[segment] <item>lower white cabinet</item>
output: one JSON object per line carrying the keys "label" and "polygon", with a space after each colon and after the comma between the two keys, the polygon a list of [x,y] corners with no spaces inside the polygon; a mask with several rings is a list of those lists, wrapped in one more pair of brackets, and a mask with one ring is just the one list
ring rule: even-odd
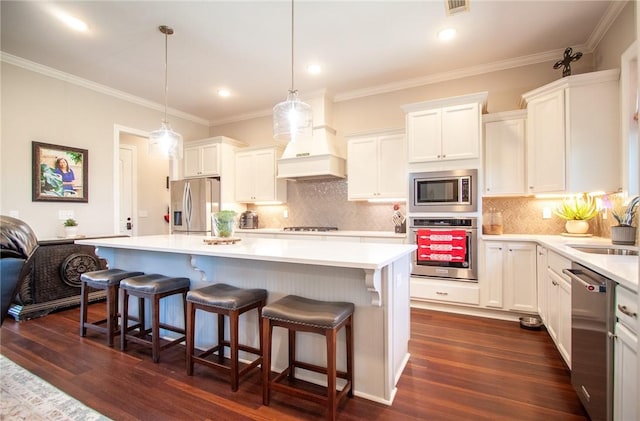
{"label": "lower white cabinet", "polygon": [[410,286],[410,295],[412,300],[436,301],[452,303],[466,304],[478,306],[480,303],[480,297],[479,288],[477,283],[464,282],[439,279],[416,277],[411,277]]}
{"label": "lower white cabinet", "polygon": [[640,391],[637,378],[638,358],[638,332],[640,325],[638,317],[638,303],[637,294],[621,286],[617,286],[615,303],[617,322],[615,328],[614,357],[614,394],[613,403],[614,421],[638,420],[640,416],[638,412],[638,398]]}
{"label": "lower white cabinet", "polygon": [[485,272],[483,290],[485,297],[484,306],[528,313],[537,313],[536,244],[523,242],[499,242],[487,241],[485,245]]}
{"label": "lower white cabinet", "polygon": [[554,341],[562,357],[567,364],[571,369],[571,285],[570,281],[566,276],[562,274],[562,269],[571,268],[571,262],[567,259],[554,252],[547,250],[547,272],[546,292],[547,320],[546,324],[547,330]]}
{"label": "lower white cabinet", "polygon": [[635,334],[622,323],[617,322],[615,329],[616,340],[614,344],[614,396],[613,401],[614,421],[618,421],[637,420],[639,415],[637,411],[638,396],[640,392],[637,381],[637,362],[638,358],[637,349],[638,341],[637,334]]}
{"label": "lower white cabinet", "polygon": [[547,248],[538,245],[536,248],[537,270],[537,282],[538,314],[546,326],[548,317],[548,298],[546,293],[547,275],[546,269],[548,265],[547,262]]}

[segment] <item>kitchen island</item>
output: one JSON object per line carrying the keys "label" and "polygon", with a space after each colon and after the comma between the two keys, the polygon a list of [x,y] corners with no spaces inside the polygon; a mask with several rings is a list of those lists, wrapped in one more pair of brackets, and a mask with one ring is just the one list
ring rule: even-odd
{"label": "kitchen island", "polygon": [[[347,301],[355,304],[354,323],[354,391],[357,396],[390,405],[396,393],[396,384],[409,358],[408,343],[410,332],[409,286],[411,254],[415,245],[338,242],[325,242],[286,239],[243,239],[236,244],[216,245],[204,244],[207,237],[192,235],[160,235],[154,236],[79,240],[75,243],[95,246],[97,255],[106,260],[109,267],[191,278],[191,290],[214,283],[225,283],[244,288],[263,288],[269,291],[268,303],[289,294],[294,294],[314,299],[332,301]],[[310,363],[325,364],[324,338],[317,335],[300,334],[298,342],[299,354]],[[207,348],[215,342],[217,336],[215,315],[197,312],[196,347]],[[272,368],[278,371],[286,367],[286,337],[284,329],[274,329]],[[161,304],[161,319],[167,323],[182,323],[183,315],[179,296],[165,298]],[[239,341],[258,346],[256,313],[241,317]],[[344,331],[338,337],[338,369],[345,370],[344,345]],[[306,378],[311,381],[321,382],[322,378],[310,373]]]}

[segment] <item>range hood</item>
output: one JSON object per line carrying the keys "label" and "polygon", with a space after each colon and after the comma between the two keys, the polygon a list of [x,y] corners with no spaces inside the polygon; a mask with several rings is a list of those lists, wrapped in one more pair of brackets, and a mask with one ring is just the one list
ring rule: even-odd
{"label": "range hood", "polygon": [[339,144],[336,135],[336,131],[328,125],[331,115],[331,103],[324,93],[308,103],[312,106],[314,127],[312,139],[301,139],[288,143],[284,152],[277,164],[278,170],[276,177],[290,179],[311,179],[346,178],[346,164],[344,146]]}

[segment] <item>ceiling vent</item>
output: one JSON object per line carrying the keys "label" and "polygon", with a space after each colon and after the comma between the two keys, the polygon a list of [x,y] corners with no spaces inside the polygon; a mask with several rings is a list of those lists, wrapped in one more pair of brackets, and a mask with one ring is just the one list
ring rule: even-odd
{"label": "ceiling vent", "polygon": [[469,11],[469,0],[445,0],[445,6],[447,14],[450,15],[456,14],[462,12]]}

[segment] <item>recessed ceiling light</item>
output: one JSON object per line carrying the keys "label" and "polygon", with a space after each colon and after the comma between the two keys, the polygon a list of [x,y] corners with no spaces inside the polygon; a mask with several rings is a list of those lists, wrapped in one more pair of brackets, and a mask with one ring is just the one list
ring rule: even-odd
{"label": "recessed ceiling light", "polygon": [[307,69],[308,73],[313,74],[317,74],[321,73],[321,69],[320,65],[316,64],[312,64],[307,67]]}
{"label": "recessed ceiling light", "polygon": [[87,32],[88,28],[87,24],[83,21],[77,18],[62,10],[58,9],[52,9],[53,15],[65,24],[70,28],[76,31],[81,32]]}
{"label": "recessed ceiling light", "polygon": [[218,96],[225,98],[230,96],[231,94],[231,93],[228,89],[222,88],[218,90]]}
{"label": "recessed ceiling light", "polygon": [[448,41],[456,37],[456,30],[453,28],[447,28],[438,32],[438,38],[442,41]]}

